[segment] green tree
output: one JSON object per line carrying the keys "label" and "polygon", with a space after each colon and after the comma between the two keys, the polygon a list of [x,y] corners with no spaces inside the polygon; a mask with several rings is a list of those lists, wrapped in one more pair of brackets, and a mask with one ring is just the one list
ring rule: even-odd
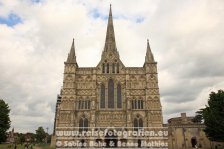
{"label": "green tree", "polygon": [[197,111],[195,116],[192,120],[192,122],[197,123],[202,123],[203,120],[202,111]]}
{"label": "green tree", "polygon": [[47,135],[47,143],[51,143],[51,138],[52,136],[48,134]]}
{"label": "green tree", "polygon": [[31,142],[34,143],[35,143],[36,135],[32,133],[31,138]]}
{"label": "green tree", "polygon": [[205,130],[204,130],[208,138],[212,141],[218,141],[223,142],[224,140],[224,92],[223,90],[219,90],[217,93],[213,92],[211,92],[208,100],[208,105],[205,105],[207,106],[196,113],[201,116],[204,121],[205,126],[206,126]]}
{"label": "green tree", "polygon": [[40,128],[39,126],[37,130],[36,131],[36,141],[39,143],[43,143],[44,142],[46,137],[46,133],[43,128],[42,125]]}
{"label": "green tree", "polygon": [[19,133],[17,137],[17,138],[16,142],[21,144],[22,145],[25,141],[25,135],[21,133]]}
{"label": "green tree", "polygon": [[4,142],[6,139],[6,132],[10,127],[11,122],[10,119],[9,115],[10,111],[8,104],[7,103],[6,104],[4,100],[0,99],[0,143]]}

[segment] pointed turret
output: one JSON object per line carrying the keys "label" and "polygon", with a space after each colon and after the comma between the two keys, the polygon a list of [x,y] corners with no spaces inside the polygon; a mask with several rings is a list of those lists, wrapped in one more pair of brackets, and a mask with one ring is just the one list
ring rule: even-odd
{"label": "pointed turret", "polygon": [[111,6],[110,4],[109,18],[108,19],[107,31],[105,43],[104,51],[113,50],[117,50],[116,46],[115,37],[113,23],[112,11]]}
{"label": "pointed turret", "polygon": [[149,44],[149,40],[147,38],[147,50],[145,58],[145,63],[149,63],[156,62],[154,60],[154,56],[153,55]]}
{"label": "pointed turret", "polygon": [[74,64],[78,63],[76,61],[75,48],[74,43],[74,39],[73,37],[72,47],[71,45],[70,53],[68,55],[67,61],[65,62],[70,63],[76,63]]}

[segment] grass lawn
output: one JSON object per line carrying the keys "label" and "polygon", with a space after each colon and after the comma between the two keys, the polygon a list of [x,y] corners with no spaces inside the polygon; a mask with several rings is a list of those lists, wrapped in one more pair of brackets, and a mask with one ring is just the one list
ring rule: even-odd
{"label": "grass lawn", "polygon": [[40,148],[43,149],[56,149],[54,147],[50,147],[50,144],[36,144],[35,146]]}
{"label": "grass lawn", "polygon": [[[33,149],[35,149],[35,147],[38,147],[40,149],[56,149],[54,147],[50,147],[50,144],[35,144],[37,145],[33,146]],[[0,144],[0,149],[14,149],[14,145],[10,144]],[[24,145],[20,146],[22,145],[17,145],[17,149],[24,149]]]}
{"label": "grass lawn", "polygon": [[[0,144],[0,149],[14,149],[14,145],[10,144]],[[24,146],[18,145],[17,144],[17,149],[24,149]]]}

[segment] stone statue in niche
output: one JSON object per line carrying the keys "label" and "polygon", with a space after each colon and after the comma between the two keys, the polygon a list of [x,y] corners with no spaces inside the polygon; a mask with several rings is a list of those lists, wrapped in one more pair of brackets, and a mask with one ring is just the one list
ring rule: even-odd
{"label": "stone statue in niche", "polygon": [[92,115],[91,118],[92,116],[92,121],[96,120],[95,119],[95,115],[93,113]]}
{"label": "stone statue in niche", "polygon": [[92,109],[96,108],[95,107],[95,101],[92,101]]}
{"label": "stone statue in niche", "polygon": [[128,102],[128,109],[131,109],[131,105],[129,99]]}
{"label": "stone statue in niche", "polygon": [[129,112],[128,117],[128,121],[131,121],[131,114]]}
{"label": "stone statue in niche", "polygon": [[66,121],[69,122],[70,120],[70,114],[67,114],[67,116]]}

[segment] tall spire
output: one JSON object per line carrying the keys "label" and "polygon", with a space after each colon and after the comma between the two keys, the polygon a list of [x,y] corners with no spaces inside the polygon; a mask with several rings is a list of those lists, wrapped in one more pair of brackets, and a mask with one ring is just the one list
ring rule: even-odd
{"label": "tall spire", "polygon": [[109,16],[108,20],[107,31],[106,37],[104,50],[106,51],[111,50],[117,50],[116,47],[115,37],[113,23],[112,11],[111,4],[110,5]]}
{"label": "tall spire", "polygon": [[154,60],[154,56],[153,55],[149,44],[149,40],[147,38],[147,50],[145,58],[145,63],[147,63],[156,62]]}
{"label": "tall spire", "polygon": [[75,50],[74,41],[74,37],[73,39],[72,46],[71,47],[69,55],[68,53],[67,63],[76,63],[76,59]]}

